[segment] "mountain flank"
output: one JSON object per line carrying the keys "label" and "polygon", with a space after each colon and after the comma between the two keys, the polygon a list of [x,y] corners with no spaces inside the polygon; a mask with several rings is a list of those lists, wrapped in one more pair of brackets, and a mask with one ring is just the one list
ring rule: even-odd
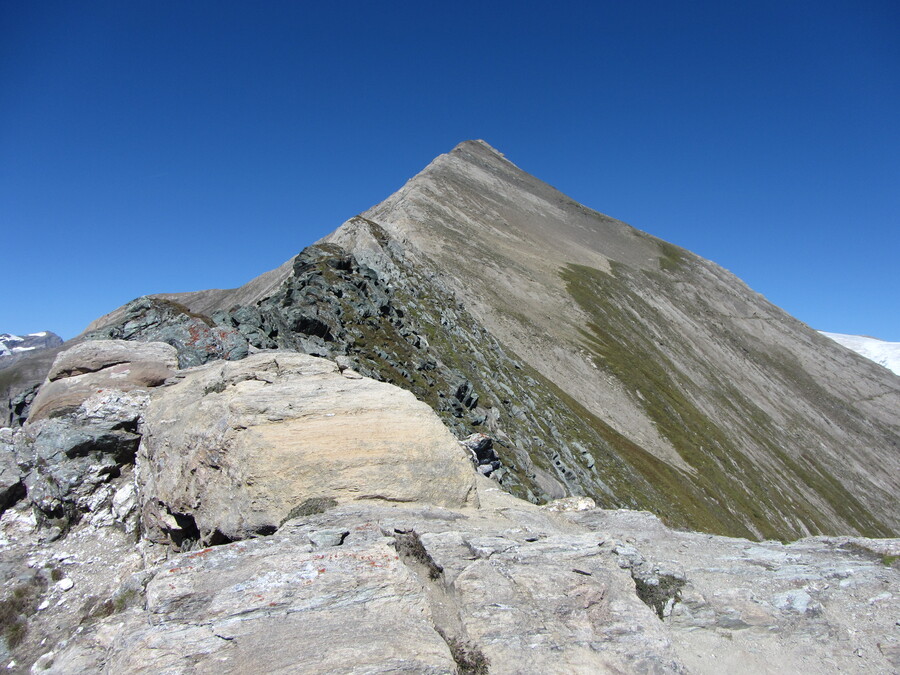
{"label": "mountain flank", "polygon": [[794,320],[712,262],[579,205],[518,168],[484,142],[474,141],[441,156],[392,196],[243,288],[141,297],[97,320],[77,339],[23,358],[3,371],[9,417],[0,427],[0,661],[10,673],[307,672],[546,673],[896,672],[900,667],[898,630],[899,512],[900,378]]}
{"label": "mountain flank", "polygon": [[482,471],[512,493],[536,504],[569,495],[585,495],[602,507],[647,509],[675,527],[760,539],[791,539],[811,534],[891,535],[900,531],[896,494],[900,493],[900,381],[892,374],[831,342],[770,303],[717,265],[579,204],[520,169],[483,141],[468,141],[438,158],[387,200],[349,221],[290,261],[241,288],[144,297],[93,323],[83,339],[161,340],[177,347],[180,368],[220,359],[240,359],[259,349],[287,349],[328,358],[343,357],[354,371],[401,386],[432,407],[459,438],[484,432],[500,465],[486,456]]}
{"label": "mountain flank", "polygon": [[[439,158],[387,200],[362,214],[402,250],[407,263],[437,276],[487,331],[559,393],[550,408],[569,411],[591,429],[581,432],[577,424],[564,424],[569,443],[554,443],[548,473],[570,493],[583,492],[611,506],[601,486],[626,473],[625,482],[637,487],[643,478],[653,489],[637,488],[632,498],[675,524],[747,536],[786,537],[845,528],[873,533],[896,532],[899,523],[896,505],[900,387],[896,379],[826,343],[819,335],[771,304],[717,265],[580,205],[519,169],[484,142],[467,142]],[[379,260],[372,237],[358,220],[347,223],[326,240],[341,245],[390,276],[393,271]],[[580,448],[587,447],[602,477],[585,470]],[[848,382],[847,370],[861,372],[858,381]],[[608,455],[622,459],[627,468],[615,467]]]}

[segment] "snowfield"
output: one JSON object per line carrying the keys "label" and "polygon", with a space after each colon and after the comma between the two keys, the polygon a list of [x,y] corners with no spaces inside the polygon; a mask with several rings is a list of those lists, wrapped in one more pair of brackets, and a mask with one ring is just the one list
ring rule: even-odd
{"label": "snowfield", "polygon": [[871,360],[887,368],[896,374],[900,375],[900,342],[889,342],[870,337],[832,333],[820,331],[825,336]]}

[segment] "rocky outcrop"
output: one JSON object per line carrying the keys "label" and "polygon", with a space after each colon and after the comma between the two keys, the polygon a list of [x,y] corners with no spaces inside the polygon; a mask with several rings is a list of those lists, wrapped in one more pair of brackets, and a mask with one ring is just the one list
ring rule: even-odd
{"label": "rocky outcrop", "polygon": [[554,673],[893,672],[900,666],[896,628],[898,568],[889,562],[900,550],[900,541],[814,538],[792,544],[762,543],[668,530],[649,513],[598,510],[551,512],[501,494],[486,479],[480,479],[481,508],[447,509],[422,505],[346,504],[286,521],[273,536],[179,554],[140,573],[143,600],[106,618],[86,620],[81,632],[58,645],[48,643],[43,663],[49,673],[258,672],[348,673],[365,672]]}
{"label": "rocky outcrop", "polygon": [[155,393],[142,421],[143,437],[138,465],[145,535],[153,540],[178,546],[219,543],[273,532],[295,510],[317,500],[333,501],[378,500],[392,502],[422,502],[444,506],[462,506],[475,496],[471,462],[430,408],[405,391],[361,376],[330,361],[301,354],[276,352],[257,354],[235,363],[223,362],[181,372],[180,381]]}
{"label": "rocky outcrop", "polygon": [[4,429],[0,441],[4,502],[0,508],[5,508],[26,497],[48,538],[60,537],[84,516],[96,522],[118,522],[132,532],[137,520],[124,521],[134,513],[135,502],[133,486],[128,485],[139,443],[138,424],[149,397],[148,390],[161,384],[175,372],[177,351],[167,344],[118,341],[81,342],[59,354],[50,368],[48,377],[34,401],[28,423],[21,429]]}
{"label": "rocky outcrop", "polygon": [[52,365],[45,381],[31,405],[29,421],[33,423],[42,419],[56,417],[74,411],[85,401],[99,392],[112,390],[125,392],[159,386],[177,370],[177,353],[175,348],[167,344],[158,342],[143,343],[120,340],[84,341],[60,353]]}
{"label": "rocky outcrop", "polygon": [[172,300],[148,296],[134,300],[112,314],[116,320],[110,319],[98,327],[93,327],[82,335],[83,340],[128,340],[166,343],[177,348],[179,366],[183,368],[199,365],[212,360],[225,359],[229,360],[240,359],[247,355],[247,343],[234,331],[215,325],[207,316],[195,312]]}

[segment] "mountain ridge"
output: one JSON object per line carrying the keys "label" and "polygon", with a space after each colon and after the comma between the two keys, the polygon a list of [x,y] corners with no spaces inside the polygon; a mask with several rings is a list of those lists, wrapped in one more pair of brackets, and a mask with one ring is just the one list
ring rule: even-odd
{"label": "mountain ridge", "polygon": [[[803,418],[815,415],[816,398],[831,400],[831,414],[841,415],[842,406],[858,404],[886,422],[878,440],[863,441],[859,450],[868,457],[853,467],[864,484],[867,465],[880,463],[868,453],[869,447],[896,448],[897,416],[884,397],[898,402],[898,387],[867,366],[861,366],[879,386],[856,385],[859,391],[848,394],[835,369],[859,368],[803,324],[771,304],[721,267],[580,205],[525,173],[484,143],[466,142],[433,162],[391,197],[363,214],[413,250],[412,259],[428,258],[471,310],[505,344],[558,386],[566,388],[589,411],[660,459],[672,458],[671,439],[655,432],[661,421],[642,414],[639,391],[624,390],[621,375],[612,382],[593,376],[596,364],[582,340],[592,338],[581,334],[591,318],[583,305],[574,302],[559,270],[573,263],[603,272],[592,283],[619,277],[632,284],[619,308],[648,296],[665,299],[655,307],[661,315],[652,329],[659,340],[677,340],[665,326],[673,323],[686,331],[690,341],[674,353],[667,351],[676,372],[686,371],[686,380],[715,380],[718,373],[707,373],[690,354],[695,350],[718,368],[742,362],[743,354],[754,352],[756,376],[748,379],[744,367],[729,368],[732,381],[749,380],[751,411],[769,434],[793,422],[770,401],[795,397],[804,402]],[[362,255],[370,254],[371,244],[348,223],[327,239]],[[718,414],[741,415],[698,393],[698,423]],[[811,448],[822,442],[817,429],[801,421],[803,444]],[[481,227],[489,219],[515,225],[518,230],[498,236],[496,227]],[[882,488],[883,515],[897,522],[888,489]],[[588,250],[570,243],[584,233],[595,238]],[[612,316],[624,325],[643,323],[645,316]],[[839,473],[842,462],[832,458],[832,468],[816,467],[812,472]],[[523,244],[522,231],[541,234],[536,244]],[[524,184],[529,195],[524,207],[513,203]],[[561,245],[546,234],[568,232],[571,239]],[[712,303],[703,295],[712,286],[722,290]],[[812,382],[800,382],[809,367],[818,371]],[[884,473],[878,481],[886,487],[893,482]],[[527,318],[516,314],[520,307],[530,308]],[[649,345],[648,361],[659,360]],[[652,388],[652,377],[644,377],[643,384]],[[831,490],[820,485],[818,494]],[[504,200],[498,191],[512,196]]]}
{"label": "mountain ridge", "polygon": [[675,526],[739,536],[788,539],[809,534],[858,533],[879,536],[900,531],[897,508],[900,385],[883,370],[827,340],[767,301],[718,265],[577,203],[519,168],[483,141],[467,141],[440,156],[386,200],[349,221],[293,259],[237,289],[148,296],[99,319],[83,337],[166,341],[177,346],[182,368],[218,358],[241,358],[253,349],[289,349],[327,357],[345,356],[360,373],[406,387],[431,405],[459,437],[482,430],[492,436],[503,467],[492,476],[515,494],[537,502],[570,494],[588,494],[604,507],[645,508]]}

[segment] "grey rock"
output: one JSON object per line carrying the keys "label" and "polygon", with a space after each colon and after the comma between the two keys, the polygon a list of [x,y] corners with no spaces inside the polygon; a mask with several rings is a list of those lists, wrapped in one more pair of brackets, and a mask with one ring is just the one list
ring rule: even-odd
{"label": "grey rock", "polygon": [[[133,464],[140,440],[139,435],[125,430],[74,424],[68,419],[52,419],[32,424],[19,435],[15,449],[19,465],[27,468],[24,480],[29,500],[41,517],[46,526],[59,528],[62,533],[85,512],[98,510],[100,504],[95,498],[96,490],[121,475],[123,466]],[[107,494],[100,501],[106,501]]]}
{"label": "grey rock", "polygon": [[808,593],[802,590],[794,590],[785,592],[778,594],[772,598],[772,604],[781,611],[792,611],[800,614],[804,614],[811,610],[812,598]]}
{"label": "grey rock", "polygon": [[[149,400],[147,390],[160,384],[174,373],[175,351],[170,345],[107,341],[80,343],[60,354],[49,371],[50,375],[36,398],[27,425],[17,432],[6,431],[0,444],[8,469],[1,474],[9,477],[6,507],[26,495],[49,539],[59,538],[84,516],[97,526],[119,524],[131,533],[135,530],[134,507],[126,508],[127,499],[114,506],[113,501],[122,472],[134,463],[140,440],[137,430],[143,410]],[[17,483],[13,467],[19,473]]]}
{"label": "grey rock", "polygon": [[122,364],[145,363],[157,364],[170,371],[177,368],[177,351],[170,345],[159,342],[143,343],[121,340],[84,341],[60,353],[55,360],[47,376],[49,381],[98,371],[113,366]]}
{"label": "grey rock", "polygon": [[[400,670],[450,672],[478,662],[494,673],[549,672],[627,672],[679,673],[764,672],[774,663],[787,672],[890,672],[896,668],[897,642],[893,630],[900,597],[889,591],[899,571],[845,546],[849,539],[811,538],[787,545],[668,530],[647,513],[596,510],[556,512],[535,507],[501,493],[494,482],[479,478],[480,508],[449,509],[419,504],[401,508],[378,503],[352,503],[286,522],[275,535],[177,555],[147,569],[145,608],[87,625],[82,633],[59,647],[50,672],[83,672],[82,663],[103,663],[102,672],[147,672],[215,669],[226,672],[303,670],[310,673]],[[805,587],[795,588],[795,580],[758,564],[761,549],[804,569]],[[831,571],[851,566],[860,584],[849,589],[827,583]],[[900,540],[851,540],[875,551],[900,551]],[[619,563],[623,555],[632,558],[634,566],[623,570]]]}
{"label": "grey rock", "polygon": [[195,312],[175,301],[161,297],[146,296],[135,300],[124,307],[92,325],[83,337],[89,340],[121,340],[168,343],[177,350],[179,367],[185,368],[203,364],[216,359],[236,360],[244,357],[248,354],[247,340],[237,331],[217,325],[207,316]]}
{"label": "grey rock", "polygon": [[313,546],[317,548],[322,548],[340,546],[348,535],[350,531],[339,529],[324,529],[311,532],[308,537]]}
{"label": "grey rock", "polygon": [[8,508],[26,496],[26,492],[23,473],[18,464],[14,438],[12,429],[5,428],[0,430],[0,515]]}
{"label": "grey rock", "polygon": [[480,474],[489,476],[501,468],[501,463],[499,455],[493,446],[493,439],[488,435],[481,433],[474,433],[459,442],[470,454],[472,460]]}

